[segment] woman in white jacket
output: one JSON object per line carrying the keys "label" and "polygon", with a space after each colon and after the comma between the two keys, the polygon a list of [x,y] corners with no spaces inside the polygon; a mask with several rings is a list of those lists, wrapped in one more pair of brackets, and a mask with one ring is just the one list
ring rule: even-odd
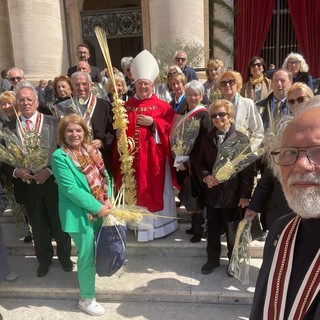
{"label": "woman in white jacket", "polygon": [[242,79],[241,74],[235,71],[226,71],[220,75],[220,76],[217,80],[217,85],[224,99],[231,101],[233,103],[235,110],[235,122],[236,130],[247,134],[249,138],[252,142],[251,148],[253,151],[257,150],[262,142],[264,135],[264,129],[262,120],[257,108],[254,103],[251,99],[242,97],[239,93],[242,87],[243,82]]}

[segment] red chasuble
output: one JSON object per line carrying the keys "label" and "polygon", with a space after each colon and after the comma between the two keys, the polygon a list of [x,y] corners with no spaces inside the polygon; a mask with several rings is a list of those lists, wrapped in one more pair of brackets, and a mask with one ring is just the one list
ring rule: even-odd
{"label": "red chasuble", "polygon": [[[134,97],[127,101],[125,105],[127,111],[129,123],[128,124],[127,136],[133,138],[135,142],[135,146],[133,167],[136,171],[137,193],[137,205],[146,207],[151,212],[162,211],[164,207],[163,198],[165,175],[166,158],[168,158],[173,179],[175,175],[172,164],[173,160],[170,149],[169,140],[170,127],[175,113],[172,107],[167,103],[157,98],[153,93],[150,98],[144,100],[140,100]],[[137,125],[136,121],[139,114],[153,117],[156,130],[160,139],[160,144],[157,144],[155,138],[155,132],[149,127]]]}

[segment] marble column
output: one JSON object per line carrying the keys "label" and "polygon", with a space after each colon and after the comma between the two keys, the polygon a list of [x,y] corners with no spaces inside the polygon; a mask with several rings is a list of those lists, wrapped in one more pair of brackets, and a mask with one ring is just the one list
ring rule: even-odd
{"label": "marble column", "polygon": [[10,0],[8,3],[8,12],[9,16],[14,60],[14,65],[24,70],[27,80],[35,84],[42,78],[47,80],[61,74],[65,74],[69,65],[68,58],[68,53],[63,0],[30,0],[26,1],[16,0]]}
{"label": "marble column", "polygon": [[154,50],[159,45],[168,42],[173,42],[177,39],[182,39],[188,42],[197,41],[203,46],[205,46],[205,38],[206,32],[205,32],[207,20],[204,19],[205,5],[206,0],[174,0],[176,1],[168,0],[149,0],[150,16],[151,50]]}
{"label": "marble column", "polygon": [[65,0],[65,9],[67,29],[67,34],[69,50],[69,55],[70,67],[78,63],[78,59],[76,55],[77,50],[77,46],[83,42],[82,33],[82,26],[81,22],[80,11],[82,11],[83,5],[84,0]]}
{"label": "marble column", "polygon": [[0,1],[0,41],[1,45],[0,54],[0,70],[6,69],[10,69],[13,65],[13,55],[12,46],[10,38],[11,37],[9,20],[8,17],[7,2],[6,0],[4,1]]}

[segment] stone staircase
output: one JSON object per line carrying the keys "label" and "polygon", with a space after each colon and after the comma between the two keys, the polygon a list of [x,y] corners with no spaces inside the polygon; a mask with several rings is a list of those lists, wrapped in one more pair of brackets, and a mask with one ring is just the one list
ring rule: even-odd
{"label": "stone staircase", "polygon": [[[215,320],[234,319],[247,319],[250,311],[256,278],[260,267],[263,248],[263,242],[252,241],[251,253],[250,280],[248,285],[241,284],[237,279],[228,277],[226,273],[227,263],[225,241],[223,247],[221,266],[209,275],[202,275],[200,271],[201,267],[206,261],[206,242],[204,238],[200,243],[192,244],[185,230],[190,227],[189,215],[181,208],[178,213],[179,219],[179,226],[176,232],[164,238],[144,243],[137,242],[133,231],[128,231],[127,238],[127,261],[125,266],[112,277],[96,277],[96,294],[97,300],[112,310],[110,319],[158,319],[169,318],[177,307],[182,313],[175,315],[176,319],[192,319],[201,315],[201,319]],[[79,293],[76,272],[76,266],[73,273],[65,273],[56,258],[53,263],[47,276],[37,279],[36,272],[38,264],[35,257],[32,244],[25,244],[22,240],[26,232],[16,228],[9,210],[1,219],[6,242],[14,268],[19,274],[19,279],[12,283],[0,282],[0,312],[5,320],[16,319],[20,311],[29,316],[22,319],[87,319],[86,315],[79,313],[75,306]],[[126,314],[119,314],[119,307],[130,306],[138,313],[135,317],[130,317]],[[38,312],[44,305],[46,309],[47,315]],[[76,254],[74,246],[72,259],[76,264]],[[151,316],[150,306],[158,316]]]}

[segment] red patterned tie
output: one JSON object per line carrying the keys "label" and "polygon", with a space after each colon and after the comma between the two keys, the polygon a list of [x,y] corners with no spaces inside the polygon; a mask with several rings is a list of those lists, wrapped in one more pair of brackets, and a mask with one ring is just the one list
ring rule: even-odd
{"label": "red patterned tie", "polygon": [[28,119],[25,120],[26,126],[26,131],[29,132],[31,131],[31,127],[32,121]]}

